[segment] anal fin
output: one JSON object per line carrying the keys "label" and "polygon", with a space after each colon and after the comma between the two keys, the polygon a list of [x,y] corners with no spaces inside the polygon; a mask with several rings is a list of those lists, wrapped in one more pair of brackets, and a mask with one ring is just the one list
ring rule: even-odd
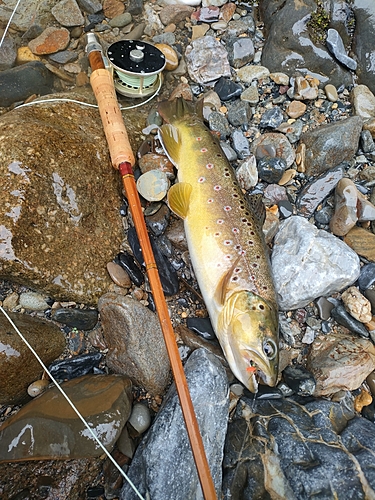
{"label": "anal fin", "polygon": [[172,211],[176,214],[183,219],[185,219],[188,213],[190,202],[190,198],[192,190],[191,184],[185,182],[181,182],[173,185],[169,190],[167,195],[168,203]]}

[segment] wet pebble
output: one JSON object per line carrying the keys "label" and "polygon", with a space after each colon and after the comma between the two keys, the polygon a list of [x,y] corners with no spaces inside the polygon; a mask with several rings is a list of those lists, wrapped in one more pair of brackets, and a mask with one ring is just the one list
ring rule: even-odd
{"label": "wet pebble", "polygon": [[364,293],[365,297],[370,301],[372,309],[372,313],[375,314],[375,290],[373,289],[366,289]]}
{"label": "wet pebble", "polygon": [[52,310],[52,318],[56,321],[64,324],[68,326],[82,330],[90,330],[94,328],[97,323],[98,319],[98,313],[96,310],[90,309],[64,308],[61,308]]}
{"label": "wet pebble", "polygon": [[302,215],[308,217],[312,215],[316,209],[336,186],[341,180],[344,174],[344,165],[339,165],[317,176],[311,181],[305,184],[297,198],[296,203],[297,212]]}
{"label": "wet pebble", "polygon": [[334,212],[333,208],[327,205],[326,206],[320,209],[321,210],[316,210],[314,214],[314,218],[318,225],[322,225],[324,226],[328,225],[332,217]]}
{"label": "wet pebble", "polygon": [[375,148],[375,143],[369,130],[362,130],[361,135],[361,147],[364,153],[374,152]]}
{"label": "wet pebble", "polygon": [[375,283],[375,264],[366,264],[368,265],[364,265],[361,269],[360,275],[358,279],[358,284],[360,289],[365,290]]}
{"label": "wet pebble", "polygon": [[366,378],[375,368],[375,347],[371,341],[363,338],[331,332],[329,335],[321,335],[317,337],[311,346],[307,360],[307,367],[314,376],[317,383],[315,393],[315,397],[323,396],[335,393],[341,390],[354,390],[358,388]]}
{"label": "wet pebble", "polygon": [[[251,151],[257,158],[257,159],[263,156],[276,156],[281,158],[285,160],[287,168],[291,167],[295,159],[295,151],[288,140],[284,135],[280,133],[273,132],[271,133],[264,133],[258,138],[254,140],[251,146]],[[274,154],[271,154],[269,148],[273,148]],[[265,151],[260,154],[261,150]]]}
{"label": "wet pebble", "polygon": [[283,200],[278,203],[279,213],[280,211],[280,217],[283,219],[285,219],[289,217],[293,214],[293,206],[289,200]]}
{"label": "wet pebble", "polygon": [[355,71],[357,67],[356,61],[348,56],[345,49],[344,43],[340,35],[337,30],[330,28],[327,32],[326,44],[329,50],[339,62],[353,71]]}
{"label": "wet pebble", "polygon": [[135,262],[134,258],[129,253],[125,252],[121,252],[116,256],[115,263],[122,267],[126,272],[133,283],[137,286],[141,286],[144,281],[144,277],[142,272],[139,268]]}
{"label": "wet pebble", "polygon": [[320,318],[323,320],[327,320],[330,318],[332,309],[334,308],[334,304],[328,300],[324,297],[320,297],[316,302]]}
{"label": "wet pebble", "polygon": [[357,288],[352,286],[347,289],[342,295],[341,298],[344,304],[346,310],[357,320],[362,323],[369,323],[372,319],[371,309],[371,305],[367,298],[362,295]]}
{"label": "wet pebble", "polygon": [[303,128],[303,123],[301,120],[297,120],[292,123],[285,122],[280,125],[276,130],[285,134],[290,143],[293,144],[300,140]]}
{"label": "wet pebble", "polygon": [[332,102],[337,102],[338,98],[338,94],[335,86],[331,84],[327,84],[324,88],[324,90],[328,100]]}
{"label": "wet pebble", "polygon": [[249,142],[248,140],[240,130],[237,129],[233,131],[231,135],[233,147],[237,154],[239,159],[244,159],[250,155],[250,151]]}
{"label": "wet pebble", "polygon": [[137,403],[133,406],[131,414],[127,422],[132,425],[133,428],[140,434],[145,432],[149,427],[151,423],[151,418],[150,411],[147,406],[141,403]]}
{"label": "wet pebble", "polygon": [[344,306],[339,304],[332,309],[331,313],[331,317],[341,325],[348,329],[352,332],[357,334],[364,338],[370,337],[368,331],[362,323],[355,319],[352,315],[348,313]]}
{"label": "wet pebble", "polygon": [[164,233],[168,225],[170,217],[170,210],[166,204],[162,203],[159,208],[156,212],[151,215],[145,214],[146,224],[147,226],[152,232],[155,236],[159,236]]}
{"label": "wet pebble", "polygon": [[259,159],[257,163],[257,166],[259,178],[271,184],[279,182],[287,166],[285,160],[281,158],[265,156]]}
{"label": "wet pebble", "polygon": [[231,162],[236,160],[237,159],[237,155],[236,151],[226,142],[222,141],[220,143],[221,148],[222,148],[225,155],[229,162],[230,161]]}
{"label": "wet pebble", "polygon": [[88,374],[93,371],[94,368],[98,368],[103,356],[100,352],[93,352],[73,357],[69,359],[59,360],[54,362],[48,367],[51,374],[56,380],[69,380]]}
{"label": "wet pebble", "polygon": [[107,264],[107,270],[113,282],[117,285],[124,288],[130,288],[132,283],[128,273],[119,265],[114,262],[111,262]]}
{"label": "wet pebble", "polygon": [[264,112],[262,115],[259,125],[262,128],[271,128],[275,129],[276,128],[282,123],[284,118],[281,109],[276,106]]}
{"label": "wet pebble", "polygon": [[247,88],[241,93],[241,100],[242,100],[249,103],[250,105],[254,106],[258,104],[259,100],[259,92],[256,86],[251,85]]}
{"label": "wet pebble", "polygon": [[212,340],[217,339],[213,329],[211,322],[209,318],[205,318],[189,317],[186,321],[187,327],[199,335],[203,338],[208,340]]}
{"label": "wet pebble", "polygon": [[354,183],[350,179],[344,178],[338,182],[335,192],[335,209],[334,214],[330,222],[330,228],[333,234],[340,236],[345,236],[356,223],[358,219],[357,214],[357,204],[358,192]]}
{"label": "wet pebble", "polygon": [[230,124],[235,127],[240,127],[244,125],[248,125],[249,121],[251,120],[252,114],[249,104],[244,101],[237,100],[232,104],[230,105],[228,111],[227,118]]}
{"label": "wet pebble", "polygon": [[244,161],[241,164],[235,171],[236,177],[242,189],[249,190],[257,184],[258,180],[258,172],[256,163],[256,159],[254,155],[249,155],[249,157]]}
{"label": "wet pebble", "polygon": [[223,114],[219,112],[214,111],[210,114],[209,119],[209,126],[211,130],[217,132],[222,140],[226,139],[230,134],[230,128],[228,122],[226,118]]}
{"label": "wet pebble", "polygon": [[171,71],[175,70],[178,66],[179,62],[177,53],[171,46],[164,43],[155,44],[156,49],[157,48],[164,54],[166,63],[165,68],[165,70],[170,71]]}
{"label": "wet pebble", "polygon": [[228,51],[228,55],[229,61],[232,67],[237,69],[249,63],[253,60],[255,52],[253,41],[249,38],[245,37],[239,38],[230,38],[226,46]]}
{"label": "wet pebble", "polygon": [[345,243],[350,247],[359,255],[364,257],[371,262],[375,262],[375,234],[362,228],[355,226],[348,232],[344,238]]}
{"label": "wet pebble", "polygon": [[34,397],[38,396],[44,392],[47,388],[49,384],[49,381],[45,379],[41,379],[36,381],[29,385],[27,391],[30,397]]}
{"label": "wet pebble", "polygon": [[287,385],[297,394],[301,396],[309,396],[313,395],[315,390],[316,386],[315,380],[312,374],[301,365],[292,365],[285,368],[283,372],[283,377]]}
{"label": "wet pebble", "polygon": [[296,119],[302,116],[305,112],[307,108],[306,104],[300,101],[296,101],[294,100],[287,106],[286,111],[289,117]]}

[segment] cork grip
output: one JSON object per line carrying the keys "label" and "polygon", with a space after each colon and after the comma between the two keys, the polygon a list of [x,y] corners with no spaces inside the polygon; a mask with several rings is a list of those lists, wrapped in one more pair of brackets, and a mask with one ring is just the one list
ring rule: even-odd
{"label": "cork grip", "polygon": [[107,69],[97,69],[91,74],[90,82],[98,103],[100,114],[110,153],[112,164],[115,169],[118,169],[120,164],[124,162],[130,163],[133,167],[135,160],[129,141],[127,132],[123,120],[117,99],[111,74]]}

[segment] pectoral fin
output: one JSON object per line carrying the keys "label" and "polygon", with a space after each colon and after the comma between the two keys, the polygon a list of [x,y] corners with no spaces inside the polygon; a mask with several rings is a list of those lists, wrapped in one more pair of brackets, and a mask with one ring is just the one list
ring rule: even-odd
{"label": "pectoral fin", "polygon": [[160,127],[158,131],[158,135],[166,154],[172,163],[178,168],[178,164],[179,156],[181,141],[180,135],[178,129],[174,126],[170,124],[165,124]]}
{"label": "pectoral fin", "polygon": [[192,190],[191,184],[182,182],[174,185],[170,188],[167,195],[168,203],[172,211],[176,214],[183,219],[185,219],[188,213],[190,202],[190,198]]}
{"label": "pectoral fin", "polygon": [[233,274],[235,268],[236,268],[241,257],[241,255],[239,255],[236,259],[231,267],[228,271],[221,279],[218,286],[215,294],[215,298],[217,302],[221,305],[224,305],[227,294],[230,290],[230,280]]}

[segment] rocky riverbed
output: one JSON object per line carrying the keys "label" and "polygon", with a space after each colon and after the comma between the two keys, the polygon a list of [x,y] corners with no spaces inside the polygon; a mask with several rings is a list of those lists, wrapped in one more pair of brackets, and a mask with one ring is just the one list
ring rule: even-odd
{"label": "rocky riverbed", "polygon": [[[0,178],[2,197],[0,216],[0,303],[80,409],[119,465],[126,471],[142,495],[155,500],[201,498],[201,492],[171,376],[170,367],[126,199],[117,173],[112,169],[98,111],[89,83],[90,70],[85,49],[87,32],[94,32],[105,51],[113,42],[137,39],[157,45],[167,60],[160,91],[149,102],[133,107],[145,100],[118,96],[132,146],[137,155],[136,174],[144,212],[218,496],[227,499],[375,499],[374,452],[375,396],[375,84],[373,58],[375,7],[370,0],[241,1],[209,0],[185,3],[108,0],[53,0],[20,2],[8,27],[16,1],[4,0],[0,6]],[[189,258],[182,223],[169,209],[164,195],[175,179],[175,170],[147,125],[162,124],[156,110],[158,101],[178,96],[189,100],[204,99],[204,116],[211,131],[218,136],[242,188],[248,195],[260,193],[267,210],[263,229],[269,248],[280,312],[280,374],[277,388],[261,387],[256,400],[232,375],[212,331]],[[0,498],[127,499],[138,498],[88,434],[4,316],[0,317]],[[150,189],[157,182],[165,188]]]}

